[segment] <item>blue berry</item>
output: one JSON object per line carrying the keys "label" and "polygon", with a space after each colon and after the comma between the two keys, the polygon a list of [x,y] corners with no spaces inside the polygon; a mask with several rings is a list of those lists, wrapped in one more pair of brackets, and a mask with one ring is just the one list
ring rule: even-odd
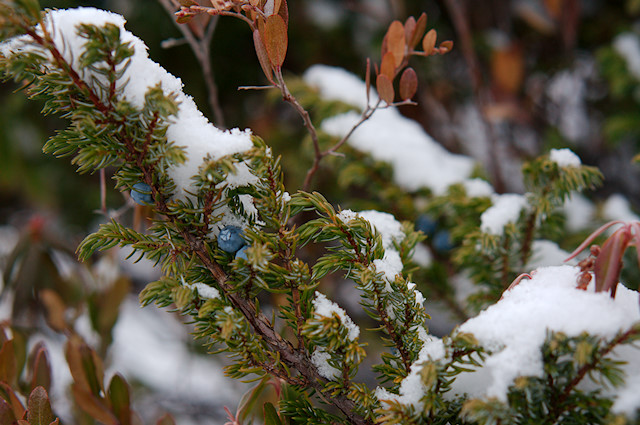
{"label": "blue berry", "polygon": [[440,230],[435,233],[432,242],[432,244],[435,250],[442,253],[450,251],[454,246],[450,234],[447,230]]}
{"label": "blue berry", "polygon": [[153,203],[153,199],[151,194],[152,190],[150,186],[143,182],[137,182],[133,187],[130,193],[131,197],[137,204],[142,205],[149,205]]}
{"label": "blue berry", "polygon": [[248,247],[248,246],[245,245],[236,252],[235,257],[237,259],[241,258],[248,261],[248,257],[246,251]]}
{"label": "blue berry", "polygon": [[437,228],[437,222],[430,216],[426,214],[421,214],[417,219],[415,225],[416,230],[422,231],[426,235],[430,236],[434,234]]}
{"label": "blue berry", "polygon": [[231,253],[236,253],[240,248],[244,246],[246,242],[243,238],[243,231],[239,227],[230,225],[223,228],[220,232],[217,239],[219,248],[226,252]]}

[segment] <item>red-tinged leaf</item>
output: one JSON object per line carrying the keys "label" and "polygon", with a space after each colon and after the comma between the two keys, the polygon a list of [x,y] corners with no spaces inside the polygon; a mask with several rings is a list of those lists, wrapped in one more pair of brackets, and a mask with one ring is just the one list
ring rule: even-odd
{"label": "red-tinged leaf", "polygon": [[109,385],[108,394],[109,399],[113,412],[117,417],[121,425],[131,425],[130,394],[128,385],[122,376],[116,373],[111,380]]}
{"label": "red-tinged leaf", "polygon": [[437,33],[434,29],[430,29],[424,37],[422,41],[422,45],[424,53],[428,56],[432,54],[434,50],[436,42],[437,37]]}
{"label": "red-tinged leaf", "polygon": [[395,79],[396,71],[396,65],[395,67],[396,60],[393,52],[389,51],[384,56],[382,59],[380,69],[380,74],[387,76],[391,80]]}
{"label": "red-tinged leaf", "polygon": [[16,417],[11,407],[4,399],[0,399],[0,425],[12,425],[16,423]]}
{"label": "red-tinged leaf", "polygon": [[15,385],[17,381],[17,364],[14,348],[14,343],[12,339],[5,341],[0,350],[0,381],[5,382],[11,386]]}
{"label": "red-tinged leaf", "polygon": [[48,395],[46,391],[43,387],[36,387],[30,394],[27,404],[27,421],[32,425],[48,425],[55,420],[51,407]]}
{"label": "red-tinged leaf", "polygon": [[604,243],[601,248],[600,252],[596,258],[594,268],[596,292],[612,291],[612,295],[615,294],[615,288],[619,280],[619,277],[622,266],[622,259],[626,248],[632,236],[627,229],[623,227],[612,234]]}
{"label": "red-tinged leaf", "polygon": [[271,83],[274,84],[272,71],[271,66],[267,52],[259,32],[256,28],[253,33],[254,45],[259,62],[264,74]]}
{"label": "red-tinged leaf", "polygon": [[405,36],[405,40],[407,40],[407,43],[409,48],[414,47],[408,43],[412,40],[413,33],[415,32],[416,26],[416,22],[415,17],[411,16],[405,21],[404,28]]}
{"label": "red-tinged leaf", "polygon": [[633,243],[636,249],[636,252],[638,261],[638,265],[640,268],[640,222],[636,221],[630,223],[630,227],[634,230],[634,236]]}
{"label": "red-tinged leaf", "polygon": [[239,421],[243,422],[251,415],[264,392],[270,379],[269,377],[264,377],[261,381],[248,391],[242,396],[238,406],[237,412]]}
{"label": "red-tinged leaf", "polygon": [[12,388],[7,384],[3,382],[0,382],[0,398],[7,402],[10,406],[16,417],[17,418],[22,418],[26,410],[24,406]]}
{"label": "red-tinged leaf", "polygon": [[617,221],[612,221],[605,224],[593,232],[572,252],[568,258],[563,261],[565,262],[569,261],[574,258],[582,251],[588,246],[601,234],[611,226],[619,224],[623,224],[623,222],[619,220],[615,220]]}
{"label": "red-tinged leaf", "polygon": [[426,30],[427,26],[427,14],[423,12],[418,19],[414,30],[412,35],[410,39],[409,38],[407,43],[410,48],[415,48],[418,44],[422,38]]}
{"label": "red-tinged leaf", "polygon": [[371,85],[371,62],[369,58],[367,58],[367,63],[365,77],[365,86],[366,92],[367,104],[368,104]]}
{"label": "red-tinged leaf", "polygon": [[395,59],[394,67],[397,68],[401,65],[405,57],[406,45],[405,32],[404,27],[401,22],[396,20],[391,23],[387,32],[387,43],[388,52],[392,52]]}
{"label": "red-tinged leaf", "polygon": [[75,382],[72,386],[72,391],[73,397],[79,407],[94,419],[106,425],[118,425],[118,420],[102,401],[89,392],[82,390]]}
{"label": "red-tinged leaf", "polygon": [[175,422],[173,418],[169,413],[165,413],[157,422],[156,425],[175,425]]}
{"label": "red-tinged leaf", "polygon": [[98,358],[93,351],[80,337],[73,336],[68,339],[65,355],[73,378],[76,385],[82,390],[97,396],[101,393],[103,384],[104,374],[101,362],[99,358],[96,365],[95,359]]}
{"label": "red-tinged leaf", "polygon": [[441,43],[439,47],[440,53],[440,54],[444,54],[452,50],[453,46],[453,41],[449,40],[446,40]]}
{"label": "red-tinged leaf", "polygon": [[288,28],[289,18],[289,14],[287,0],[282,0],[281,4],[278,10],[278,14],[282,17],[284,21]]}
{"label": "red-tinged leaf", "polygon": [[402,100],[408,100],[412,98],[415,94],[417,90],[418,84],[418,80],[417,75],[414,69],[409,67],[404,70],[401,76],[399,84],[399,95]]}
{"label": "red-tinged leaf", "polygon": [[44,345],[38,345],[34,357],[32,365],[32,372],[30,388],[33,389],[41,385],[46,391],[49,391],[51,386],[51,370],[48,353]]}
{"label": "red-tinged leaf", "polygon": [[385,75],[381,73],[377,76],[376,85],[380,98],[385,101],[388,105],[392,104],[394,100],[395,94],[392,81]]}
{"label": "red-tinged leaf", "polygon": [[56,418],[54,421],[49,424],[50,425],[59,425],[60,421],[59,422],[59,418]]}
{"label": "red-tinged leaf", "polygon": [[275,67],[281,67],[285,59],[288,45],[287,26],[283,18],[279,15],[272,15],[267,18],[262,36],[265,47],[271,64]]}

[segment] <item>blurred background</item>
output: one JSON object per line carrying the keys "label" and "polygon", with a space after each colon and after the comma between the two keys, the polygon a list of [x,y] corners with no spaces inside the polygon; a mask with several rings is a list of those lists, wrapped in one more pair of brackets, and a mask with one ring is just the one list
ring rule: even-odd
{"label": "blurred background", "polygon": [[[474,157],[497,192],[523,192],[521,163],[553,148],[570,147],[586,164],[598,166],[605,176],[605,185],[582,200],[585,208],[613,208],[618,216],[636,217],[632,210],[640,206],[640,171],[632,159],[640,150],[640,0],[433,0],[290,0],[289,48],[283,69],[293,89],[308,66],[319,63],[340,66],[364,78],[367,57],[378,62],[382,39],[390,22],[428,13],[428,28],[436,28],[440,40],[454,40],[454,50],[446,55],[412,60],[420,82],[415,106],[402,106],[401,113],[419,122],[430,135],[450,151]],[[136,407],[150,419],[171,411],[180,423],[224,423],[224,404],[233,410],[245,386],[223,378],[218,360],[202,356],[205,350],[192,340],[180,319],[155,308],[138,309],[136,293],[158,275],[150,264],[125,261],[128,252],[112,251],[90,264],[78,264],[73,253],[80,240],[102,222],[99,175],[77,175],[69,161],[43,155],[41,148],[47,138],[66,125],[59,118],[40,116],[40,104],[27,100],[14,83],[0,84],[0,267],[3,273],[0,319],[11,318],[13,325],[59,349],[51,351],[55,396],[62,400],[69,377],[61,350],[64,340],[33,295],[43,289],[54,290],[53,301],[44,302],[49,312],[58,301],[66,307],[67,320],[108,359],[108,368],[122,372],[135,389]],[[288,190],[298,190],[313,158],[308,137],[297,114],[272,91],[237,89],[266,83],[256,57],[250,32],[243,22],[229,18],[193,22],[189,32],[198,36],[210,29],[210,73],[206,72],[161,1],[153,0],[40,1],[42,8],[100,7],[126,16],[128,29],[147,43],[150,57],[183,81],[186,89],[210,120],[221,127],[249,127],[282,155]],[[313,187],[344,208],[370,207],[368,190],[355,184],[348,187],[335,184],[341,166],[329,161],[320,172]],[[106,204],[110,215],[133,224],[135,213],[127,197],[108,186]],[[411,219],[400,210],[392,211],[402,219]],[[67,405],[67,419],[74,409]]]}

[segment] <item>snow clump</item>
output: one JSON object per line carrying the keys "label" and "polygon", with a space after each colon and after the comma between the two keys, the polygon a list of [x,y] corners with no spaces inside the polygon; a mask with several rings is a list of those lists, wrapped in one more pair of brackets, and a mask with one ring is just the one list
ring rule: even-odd
{"label": "snow clump", "polygon": [[491,234],[498,235],[503,235],[504,227],[509,223],[515,223],[519,217],[521,212],[527,205],[526,198],[518,194],[504,194],[492,196],[493,205],[481,214],[481,231]]}

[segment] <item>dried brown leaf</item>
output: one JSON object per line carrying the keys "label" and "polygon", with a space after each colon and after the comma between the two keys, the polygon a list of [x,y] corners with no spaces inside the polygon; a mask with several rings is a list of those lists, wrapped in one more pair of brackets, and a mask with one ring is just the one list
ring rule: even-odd
{"label": "dried brown leaf", "polygon": [[415,94],[417,90],[418,86],[418,80],[417,75],[414,69],[408,66],[404,71],[401,76],[399,84],[399,95],[402,100],[410,100]]}
{"label": "dried brown leaf", "polygon": [[446,40],[441,43],[439,47],[440,51],[440,54],[444,54],[452,50],[453,46],[453,41],[449,40]]}
{"label": "dried brown leaf", "polygon": [[381,64],[380,69],[380,73],[388,77],[392,81],[395,77],[396,72],[396,68],[395,64],[396,62],[395,55],[390,51],[384,55]]}
{"label": "dried brown leaf", "polygon": [[422,45],[425,55],[430,55],[433,53],[435,46],[437,37],[437,33],[434,29],[430,29],[424,37],[422,41]]}
{"label": "dried brown leaf", "polygon": [[16,384],[17,380],[17,364],[14,349],[14,343],[12,339],[5,341],[0,350],[0,380],[12,386]]}
{"label": "dried brown leaf", "polygon": [[[409,41],[412,40],[413,33],[415,32],[416,26],[416,22],[415,17],[411,16],[405,21],[404,28],[405,36],[405,40]],[[414,47],[409,44],[408,42],[408,47]]]}
{"label": "dried brown leaf", "polygon": [[259,32],[256,28],[253,33],[254,46],[256,51],[257,56],[261,67],[265,75],[270,82],[274,85],[272,70],[268,55],[265,47]]}
{"label": "dried brown leaf", "polygon": [[422,38],[426,30],[427,24],[427,14],[423,12],[418,19],[414,30],[411,37],[409,38],[407,43],[410,48],[415,48]]}
{"label": "dried brown leaf", "polygon": [[404,27],[401,22],[396,20],[391,23],[387,32],[387,43],[388,51],[393,53],[395,60],[394,67],[396,68],[400,66],[403,61],[405,56],[406,46],[405,32]]}
{"label": "dried brown leaf", "polygon": [[73,398],[81,409],[97,421],[107,425],[118,425],[118,420],[103,402],[92,394],[80,388],[77,384],[72,384],[72,390]]}
{"label": "dried brown leaf", "polygon": [[39,296],[47,311],[47,322],[51,328],[59,332],[63,332],[68,327],[65,319],[65,313],[66,307],[61,297],[54,291],[50,289],[43,289],[39,292]]}
{"label": "dried brown leaf", "polygon": [[267,18],[262,36],[265,47],[271,64],[277,68],[281,67],[285,59],[288,45],[287,25],[281,15],[272,15]]}
{"label": "dried brown leaf", "polygon": [[376,81],[376,85],[380,98],[388,104],[392,104],[394,100],[395,94],[392,81],[387,76],[383,74],[378,74]]}

